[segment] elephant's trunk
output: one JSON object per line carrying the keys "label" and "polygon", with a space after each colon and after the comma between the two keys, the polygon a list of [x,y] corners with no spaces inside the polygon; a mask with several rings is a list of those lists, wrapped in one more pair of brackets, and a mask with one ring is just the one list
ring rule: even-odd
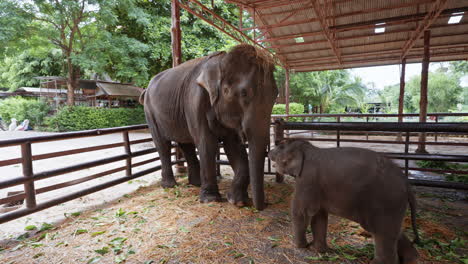
{"label": "elephant's trunk", "polygon": [[269,144],[270,131],[270,121],[268,117],[268,119],[262,118],[263,120],[256,119],[256,121],[252,122],[249,128],[247,133],[249,149],[249,167],[250,181],[252,192],[253,203],[256,209],[261,210],[265,209],[264,184],[264,165],[267,145]]}

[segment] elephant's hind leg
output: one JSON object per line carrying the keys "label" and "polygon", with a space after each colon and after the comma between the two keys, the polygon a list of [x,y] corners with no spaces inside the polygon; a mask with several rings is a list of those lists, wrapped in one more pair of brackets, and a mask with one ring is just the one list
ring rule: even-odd
{"label": "elephant's hind leg", "polygon": [[150,130],[151,134],[159,155],[162,168],[161,175],[162,176],[161,185],[164,188],[172,188],[177,184],[174,177],[172,169],[171,160],[171,142],[163,138],[157,129],[156,122],[152,119],[151,115],[147,114],[146,117],[147,117]]}
{"label": "elephant's hind leg", "polygon": [[419,255],[416,249],[413,245],[413,244],[404,233],[401,233],[400,237],[399,237],[397,249],[398,250],[398,254],[400,261],[401,264],[413,264],[417,263],[417,259]]}
{"label": "elephant's hind leg", "polygon": [[195,186],[201,186],[200,171],[200,165],[196,153],[195,145],[190,143],[180,143],[179,145],[182,150],[188,164],[188,174],[189,184],[191,184]]}
{"label": "elephant's hind leg", "polygon": [[159,140],[158,146],[158,150],[162,167],[162,177],[161,186],[164,188],[171,188],[177,185],[172,169],[171,158],[171,141],[165,140]]}
{"label": "elephant's hind leg", "polygon": [[375,254],[374,258],[371,262],[371,264],[398,264],[397,243],[398,238],[398,234],[392,234],[388,232],[373,234],[375,243]]}

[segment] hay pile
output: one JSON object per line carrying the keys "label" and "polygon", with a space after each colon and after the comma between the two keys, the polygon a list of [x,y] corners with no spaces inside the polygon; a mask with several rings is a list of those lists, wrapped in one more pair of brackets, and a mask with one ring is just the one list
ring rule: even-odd
{"label": "hay pile", "polygon": [[[157,186],[146,187],[126,196],[102,209],[79,213],[70,214],[68,220],[52,229],[43,231],[21,241],[13,240],[3,242],[0,246],[4,249],[0,253],[0,263],[328,263],[368,263],[373,253],[372,240],[367,233],[355,223],[331,216],[329,222],[329,244],[333,250],[327,255],[318,255],[314,250],[295,249],[292,241],[289,216],[289,202],[292,191],[291,184],[276,184],[271,177],[266,184],[267,200],[270,204],[266,210],[259,212],[249,207],[237,208],[226,202],[222,203],[200,204],[198,200],[198,188],[187,186],[187,178],[177,180],[180,184],[177,188],[165,190]],[[223,179],[220,184],[220,189],[224,197],[231,180]],[[453,238],[453,232],[443,227],[437,227],[442,230]],[[422,254],[426,260],[435,260],[426,252]],[[436,222],[429,225],[422,225],[423,230],[428,226],[435,230]],[[431,230],[421,232],[427,236]],[[313,238],[309,233],[309,242]],[[451,263],[443,260],[439,263]]]}

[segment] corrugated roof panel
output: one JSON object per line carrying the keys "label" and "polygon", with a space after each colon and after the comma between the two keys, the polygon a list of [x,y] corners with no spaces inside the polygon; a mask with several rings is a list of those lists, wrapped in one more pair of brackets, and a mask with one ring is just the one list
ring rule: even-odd
{"label": "corrugated roof panel", "polygon": [[[343,63],[339,65],[335,54],[317,17],[311,1],[301,0],[235,0],[231,1],[243,5],[247,8],[255,6],[257,15],[257,26],[271,26],[268,30],[268,38],[273,38],[269,46],[274,46],[273,50],[282,56],[291,67],[300,70],[319,70],[380,65],[399,63],[404,47],[414,35],[414,31],[424,22],[424,18],[437,1],[430,0],[319,0],[315,2],[324,11],[320,11],[327,17],[325,22],[332,37],[332,43],[337,47]],[[435,19],[430,27],[431,33],[431,61],[461,59],[468,59],[468,0],[448,0],[439,18]],[[420,38],[414,42],[414,46],[407,54],[407,61],[415,62],[421,60],[423,43]],[[462,11],[466,12],[459,24],[447,25],[448,20],[452,13]],[[384,33],[375,34],[376,22],[386,22],[377,26],[386,28]],[[304,43],[297,43],[294,34],[303,34]]]}

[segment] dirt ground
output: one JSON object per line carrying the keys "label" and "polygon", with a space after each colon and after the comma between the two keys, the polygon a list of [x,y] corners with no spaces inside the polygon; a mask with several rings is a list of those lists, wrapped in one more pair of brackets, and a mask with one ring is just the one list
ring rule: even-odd
{"label": "dirt ground", "polygon": [[[266,263],[368,263],[373,254],[372,238],[358,224],[330,215],[328,241],[331,251],[321,256],[312,249],[296,249],[292,243],[288,204],[293,190],[292,181],[288,176],[285,184],[276,184],[273,177],[268,176],[266,186],[268,208],[260,213],[251,207],[237,208],[226,202],[203,204],[198,203],[198,188],[187,185],[187,178],[178,178],[180,185],[174,189],[163,189],[156,185],[141,187],[137,191],[98,208],[71,215],[64,221],[48,226],[42,226],[43,231],[34,230],[25,232],[22,236],[0,242],[0,263]],[[438,192],[428,188],[417,188],[419,208],[418,213],[418,223],[424,244],[417,248],[421,256],[421,263],[462,263],[462,257],[466,263],[468,231],[468,208],[466,200],[460,200],[446,192]],[[231,180],[225,177],[221,180],[220,189],[224,198]],[[411,238],[410,222],[406,219],[404,226],[406,232]],[[312,235],[308,234],[309,242]]]}
{"label": "dirt ground", "polygon": [[[0,263],[196,263],[367,263],[373,256],[372,238],[355,223],[335,217],[330,215],[328,242],[331,250],[328,254],[318,255],[313,249],[305,250],[295,249],[292,243],[289,214],[289,202],[293,188],[293,181],[288,176],[285,184],[276,184],[273,176],[266,176],[267,209],[259,212],[249,207],[239,209],[225,202],[221,203],[202,204],[198,203],[198,188],[186,185],[186,178],[177,179],[180,184],[177,188],[164,190],[158,186],[159,173],[153,173],[135,181],[119,185],[5,224],[0,225]],[[421,255],[421,263],[467,263],[468,217],[468,193],[421,187],[416,188],[418,199],[418,222],[424,243],[418,248]],[[79,158],[59,161],[59,166],[103,156],[120,154],[117,149],[84,154]],[[219,185],[224,198],[233,173],[227,166],[223,166],[223,178]],[[466,153],[467,147],[456,149],[442,146],[430,147],[432,153]],[[389,145],[372,143],[365,146],[378,151],[402,151]],[[72,143],[83,147],[88,144],[116,142],[120,137],[110,137],[87,143],[79,142]],[[410,222],[405,220],[405,232],[411,237]],[[131,139],[147,138],[148,134],[132,134]],[[334,143],[320,142],[319,147],[335,147]],[[50,151],[51,146],[46,146],[32,151]],[[0,151],[0,158],[16,157]],[[449,138],[450,141],[468,141],[462,138]],[[6,177],[5,170],[1,168],[0,178]],[[142,144],[135,149],[143,149],[149,146]],[[352,146],[357,144],[346,143],[341,146]],[[53,149],[63,147],[56,145]]]}

